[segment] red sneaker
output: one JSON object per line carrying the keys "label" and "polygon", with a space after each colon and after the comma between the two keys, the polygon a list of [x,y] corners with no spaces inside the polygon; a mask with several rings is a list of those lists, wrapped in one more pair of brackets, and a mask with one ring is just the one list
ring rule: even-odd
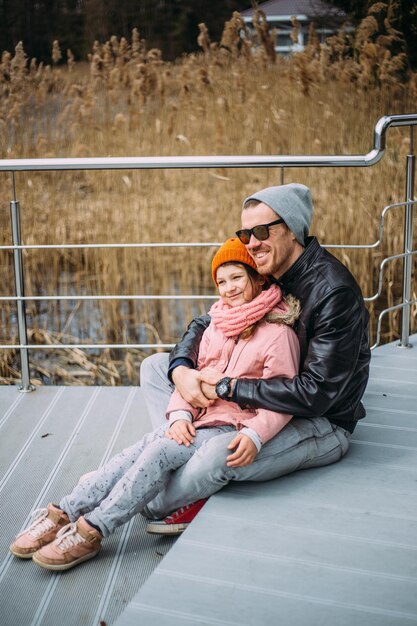
{"label": "red sneaker", "polygon": [[161,520],[150,521],[146,527],[146,531],[151,534],[172,535],[180,534],[187,528],[189,524],[196,516],[208,499],[205,499],[201,499],[186,506],[180,508],[165,518]]}

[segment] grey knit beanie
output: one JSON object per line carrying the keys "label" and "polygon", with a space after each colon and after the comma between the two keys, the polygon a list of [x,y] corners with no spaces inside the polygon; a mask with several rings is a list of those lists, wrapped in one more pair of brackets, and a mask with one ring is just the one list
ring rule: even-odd
{"label": "grey knit beanie", "polygon": [[309,188],[305,185],[294,183],[284,185],[269,187],[262,190],[246,198],[243,203],[243,209],[250,200],[256,200],[266,204],[283,219],[288,227],[294,234],[299,243],[304,246],[306,238],[308,234],[313,211],[313,207],[311,195]]}

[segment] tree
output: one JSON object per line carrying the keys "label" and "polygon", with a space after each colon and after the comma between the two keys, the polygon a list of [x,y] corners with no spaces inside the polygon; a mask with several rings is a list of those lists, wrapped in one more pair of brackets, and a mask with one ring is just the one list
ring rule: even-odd
{"label": "tree", "polygon": [[39,60],[50,62],[52,42],[58,39],[63,50],[70,48],[78,59],[85,59],[96,39],[103,43],[113,35],[130,38],[133,28],[137,28],[150,47],[159,47],[166,59],[173,59],[183,53],[197,50],[198,23],[205,22],[214,41],[220,38],[224,23],[232,14],[234,10],[241,10],[248,7],[250,0],[198,0],[109,0],[105,2],[99,0],[0,0],[0,40],[2,49],[12,52],[19,41],[23,41],[24,48],[29,57],[35,57]]}
{"label": "tree", "polygon": [[79,0],[39,0],[35,2],[28,0],[0,0],[0,40],[2,50],[8,50],[12,52],[19,41],[23,42],[24,48],[29,57],[34,57],[39,60],[50,61],[51,55],[52,43],[55,39],[60,41],[61,47],[65,49],[69,47],[79,48],[82,44],[82,15],[79,9]]}
{"label": "tree", "polygon": [[[410,66],[413,70],[417,69],[417,0],[386,0],[382,3],[387,5],[390,15],[390,22],[393,27],[402,33],[405,43],[405,49]],[[368,15],[369,9],[377,3],[373,0],[326,0],[331,4],[344,10],[353,22],[357,24]]]}

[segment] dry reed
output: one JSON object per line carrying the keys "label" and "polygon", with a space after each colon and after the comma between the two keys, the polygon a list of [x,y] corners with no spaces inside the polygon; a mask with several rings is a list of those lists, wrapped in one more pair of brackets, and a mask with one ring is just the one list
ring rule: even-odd
{"label": "dry reed", "polygon": [[[20,43],[13,54],[3,52],[0,67],[0,153],[2,158],[77,156],[269,154],[349,154],[369,152],[375,122],[384,114],[413,112],[417,93],[417,77],[406,71],[400,37],[391,27],[385,3],[377,3],[353,38],[342,31],[320,46],[312,29],[308,49],[290,58],[276,57],[263,15],[257,11],[255,26],[258,43],[239,37],[244,25],[238,13],[226,24],[220,43],[213,43],[204,24],[199,25],[201,53],[188,55],[171,64],[163,61],[159,50],[149,50],[136,29],[130,42],[122,38],[94,44],[88,66],[76,62],[68,50],[66,66],[58,64],[62,54],[58,42],[53,43],[53,67],[28,61]],[[280,169],[261,169],[77,172],[34,172],[14,175],[22,216],[22,236],[24,244],[222,241],[237,229],[242,198],[258,188],[281,182]],[[142,249],[30,250],[24,252],[26,295],[63,294],[75,296],[70,302],[28,303],[29,340],[51,343],[63,342],[174,342],[193,315],[206,311],[210,301],[102,301],[98,303],[77,301],[76,294],[213,294],[209,269],[211,248],[165,249],[146,247]],[[383,206],[404,200],[404,165],[410,142],[402,129],[389,130],[387,153],[381,163],[369,169],[297,169],[285,171],[285,182],[300,181],[311,186],[316,208],[312,229],[323,243],[371,243],[377,239],[379,219]],[[73,384],[138,383],[138,366],[144,351],[58,351],[52,348],[50,352],[32,351],[31,364],[34,380]],[[372,251],[344,251],[337,253],[357,277],[366,296],[376,292],[378,264],[383,256],[402,252],[403,211],[397,208],[389,213],[382,247]],[[382,301],[370,306],[373,338],[377,311],[398,301],[401,294],[401,263],[391,264],[385,274]],[[11,192],[10,176],[0,174],[1,244],[11,244],[8,209]],[[16,342],[15,304],[1,303],[2,343]],[[0,350],[0,382],[7,384],[18,378],[15,352]],[[13,293],[12,254],[1,252],[1,296]],[[398,337],[400,314],[387,316],[383,325],[383,342]],[[417,328],[415,306],[412,312],[413,329]]]}

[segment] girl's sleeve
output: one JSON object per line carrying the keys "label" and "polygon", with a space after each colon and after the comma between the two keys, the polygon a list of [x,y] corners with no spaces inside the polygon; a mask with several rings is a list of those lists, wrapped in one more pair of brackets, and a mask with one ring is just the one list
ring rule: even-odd
{"label": "girl's sleeve", "polygon": [[[166,413],[166,418],[170,421],[170,414],[174,411],[178,411],[180,410],[189,412],[191,415],[193,420],[197,417],[201,409],[194,407],[183,399],[179,392],[175,389],[171,396]],[[204,368],[205,358],[210,340],[210,325],[204,333],[200,345],[200,353],[198,359],[198,369]]]}
{"label": "girl's sleeve", "polygon": [[196,418],[199,413],[200,409],[194,407],[183,399],[179,392],[175,389],[171,396],[166,412],[166,419],[170,421],[171,414],[175,411],[186,411],[190,413],[193,420]]}
{"label": "girl's sleeve", "polygon": [[[285,378],[292,378],[298,374],[300,354],[299,353],[299,344],[297,336],[291,327],[282,325],[278,327],[279,332],[275,333],[267,347],[266,346],[263,370],[261,378],[267,379],[276,376],[281,376]],[[253,430],[259,437],[263,444],[272,438],[282,430],[288,423],[291,419],[292,415],[281,413],[261,408],[257,412],[256,416],[243,421],[246,427]]]}

